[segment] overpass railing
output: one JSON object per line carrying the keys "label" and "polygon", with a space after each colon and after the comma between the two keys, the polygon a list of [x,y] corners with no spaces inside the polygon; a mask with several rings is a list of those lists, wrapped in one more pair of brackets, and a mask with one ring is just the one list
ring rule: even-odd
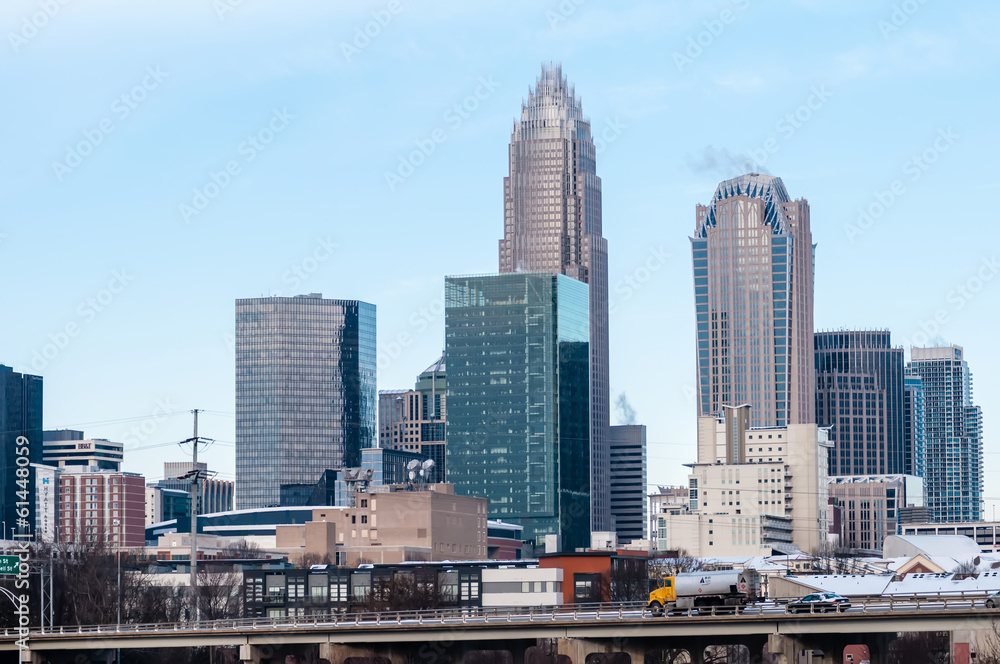
{"label": "overpass railing", "polygon": [[[789,604],[802,598],[771,598],[757,603],[739,607],[727,606],[702,607],[674,612],[673,617],[653,617],[645,602],[633,602],[590,604],[573,604],[544,607],[482,607],[376,612],[348,612],[338,611],[302,616],[242,618],[164,623],[132,623],[32,628],[29,635],[99,635],[177,632],[247,631],[283,628],[350,628],[425,625],[455,626],[475,624],[598,621],[644,618],[659,620],[715,617],[733,619],[744,619],[762,616],[788,615],[797,618],[813,613],[822,613],[822,608],[812,607],[799,613],[791,613]],[[865,613],[905,611],[911,612],[923,609],[975,608],[987,595],[983,593],[951,592],[861,599],[851,599],[851,608]],[[4,627],[3,636],[14,638],[18,636],[17,627]]]}

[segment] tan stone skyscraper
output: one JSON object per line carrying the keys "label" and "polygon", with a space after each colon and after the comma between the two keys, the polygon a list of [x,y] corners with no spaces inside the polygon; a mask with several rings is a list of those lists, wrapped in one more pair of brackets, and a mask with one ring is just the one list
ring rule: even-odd
{"label": "tan stone skyscraper", "polygon": [[813,333],[813,255],[808,202],[803,199],[792,201],[779,177],[750,173],[720,183],[709,206],[696,206],[697,224],[692,244],[697,324],[698,358],[698,415],[717,415],[724,406],[751,404],[750,427],[815,423],[815,379]]}
{"label": "tan stone skyscraper", "polygon": [[591,408],[592,530],[611,531],[609,430],[610,420],[608,322],[607,243],[602,236],[601,180],[596,174],[596,149],[591,134],[589,118],[584,117],[581,104],[558,65],[543,65],[541,73],[522,108],[520,121],[514,124],[509,151],[510,175],[504,179],[504,238],[499,242],[500,273],[539,271],[566,275],[589,284],[590,302]]}

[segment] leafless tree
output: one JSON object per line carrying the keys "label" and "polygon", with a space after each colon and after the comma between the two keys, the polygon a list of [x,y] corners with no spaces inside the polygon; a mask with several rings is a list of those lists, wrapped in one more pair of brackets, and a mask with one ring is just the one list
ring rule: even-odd
{"label": "leafless tree", "polygon": [[749,649],[747,646],[739,644],[732,644],[728,645],[712,645],[705,648],[703,660],[705,664],[750,664],[751,658]]}
{"label": "leafless tree", "polygon": [[220,550],[216,557],[220,559],[259,559],[265,557],[264,550],[256,543],[245,540],[229,544]]}
{"label": "leafless tree", "polygon": [[314,565],[335,565],[329,553],[325,553],[322,555],[315,553],[305,553],[302,557],[297,567],[307,569]]}
{"label": "leafless tree", "polygon": [[990,630],[984,635],[978,636],[976,644],[976,660],[977,664],[1000,664],[1000,627],[998,627],[997,620],[991,622]]}
{"label": "leafless tree", "polygon": [[962,562],[954,571],[954,579],[962,579],[976,576],[978,573],[978,564],[980,559],[978,558],[979,557]]}
{"label": "leafless tree", "polygon": [[647,558],[628,557],[626,558],[613,558],[610,572],[601,577],[605,592],[601,594],[613,602],[626,602],[647,601],[650,590],[650,577],[647,566]]}
{"label": "leafless tree", "polygon": [[663,576],[671,576],[681,573],[702,571],[704,568],[704,560],[691,556],[685,549],[681,548],[676,551],[674,556],[654,559],[649,561],[649,568],[650,576],[655,579],[659,579]]}
{"label": "leafless tree", "polygon": [[206,620],[216,620],[241,617],[243,611],[242,592],[243,576],[241,572],[232,567],[219,565],[206,564],[198,567],[198,600],[201,619]]}
{"label": "leafless tree", "polygon": [[902,634],[896,639],[890,643],[887,660],[888,664],[946,664],[950,661],[949,652],[949,632],[908,632]]}

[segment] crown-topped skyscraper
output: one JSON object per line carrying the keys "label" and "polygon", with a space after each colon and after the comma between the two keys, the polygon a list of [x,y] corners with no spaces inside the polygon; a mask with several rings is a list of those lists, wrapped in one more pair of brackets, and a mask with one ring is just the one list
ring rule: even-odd
{"label": "crown-topped skyscraper", "polygon": [[698,415],[718,415],[724,406],[751,405],[750,427],[768,427],[815,423],[816,390],[813,339],[813,252],[809,205],[805,199],[792,200],[780,178],[752,172],[720,183],[709,206],[697,206],[695,235],[692,240],[698,347]]}
{"label": "crown-topped skyscraper", "polygon": [[561,65],[545,65],[522,107],[520,121],[514,124],[509,151],[510,173],[504,180],[504,237],[499,244],[499,272],[543,272],[563,274],[589,284],[591,376],[590,385],[592,530],[611,531],[610,502],[609,413],[610,409],[609,380],[607,241],[602,237],[601,182],[596,173],[596,151],[588,118],[584,117],[580,101],[562,73]]}

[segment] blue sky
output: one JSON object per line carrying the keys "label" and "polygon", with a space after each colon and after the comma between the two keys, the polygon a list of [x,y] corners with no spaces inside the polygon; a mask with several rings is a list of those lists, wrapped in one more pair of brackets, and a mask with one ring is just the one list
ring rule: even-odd
{"label": "blue sky", "polygon": [[1000,7],[987,2],[773,0],[720,2],[446,1],[351,2],[232,0],[6,0],[0,8],[0,68],[6,93],[0,99],[0,279],[0,362],[45,376],[45,426],[82,428],[90,435],[126,441],[126,468],[158,479],[164,462],[182,454],[172,443],[191,434],[189,409],[202,408],[201,433],[221,441],[204,453],[223,478],[233,478],[234,299],[276,293],[316,292],[378,305],[379,389],[407,387],[443,348],[443,275],[495,271],[502,226],[502,187],[512,122],[543,61],[561,61],[603,143],[598,158],[610,259],[612,394],[624,393],[649,431],[649,482],[679,483],[694,456],[694,329],[689,239],[696,203],[707,203],[719,181],[753,166],[782,177],[792,197],[809,199],[816,252],[816,329],[889,328],[898,344],[931,339],[964,345],[986,424],[986,495],[1000,498],[1000,454],[990,434],[1000,395],[995,330],[1000,289],[996,206],[1000,136],[996,121]]}

